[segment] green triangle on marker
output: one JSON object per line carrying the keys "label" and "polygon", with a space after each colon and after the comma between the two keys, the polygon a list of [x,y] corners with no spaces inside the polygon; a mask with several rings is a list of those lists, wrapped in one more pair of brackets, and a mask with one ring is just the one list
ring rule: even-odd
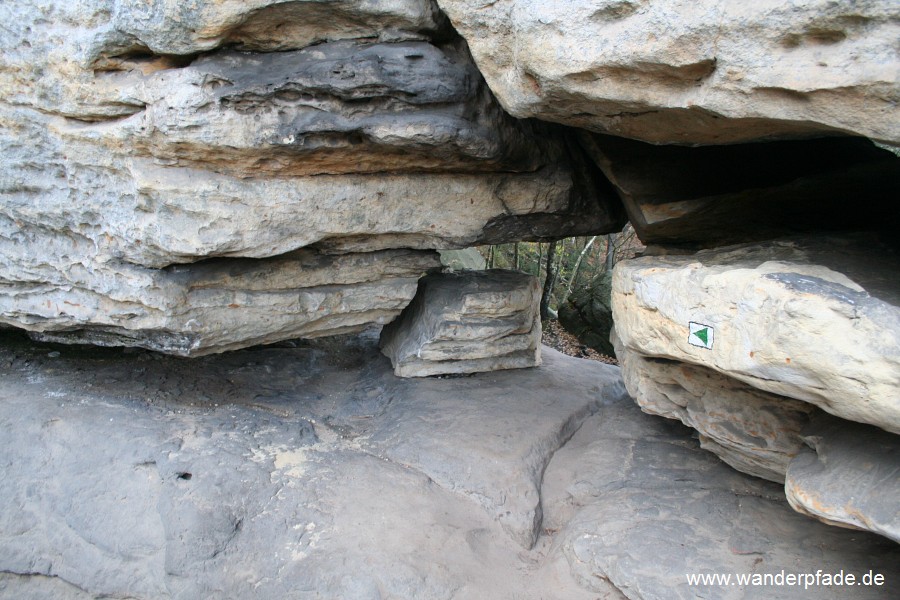
{"label": "green triangle on marker", "polygon": [[704,345],[708,345],[708,327],[703,329],[698,330],[693,334],[702,341]]}

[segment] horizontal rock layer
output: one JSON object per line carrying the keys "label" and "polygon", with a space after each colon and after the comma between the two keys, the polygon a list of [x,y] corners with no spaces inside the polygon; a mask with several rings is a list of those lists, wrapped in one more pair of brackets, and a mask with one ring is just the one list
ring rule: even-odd
{"label": "horizontal rock layer", "polygon": [[648,256],[619,263],[614,273],[612,300],[616,330],[623,347],[647,357],[664,358],[706,367],[768,392],[808,402],[845,419],[871,424],[900,434],[900,300],[894,276],[900,265],[890,249],[867,237],[854,239],[828,238],[774,242],[726,248],[683,256]]}
{"label": "horizontal rock layer", "polygon": [[120,263],[107,263],[88,268],[74,261],[53,266],[43,262],[23,274],[7,267],[0,271],[0,323],[26,328],[39,339],[69,342],[137,346],[188,357],[298,337],[316,337],[360,330],[372,324],[383,324],[393,320],[414,296],[418,278],[428,269],[440,266],[435,252],[396,250],[326,257],[305,249],[279,257],[267,259],[217,259],[158,270]]}
{"label": "horizontal rock layer", "polygon": [[523,273],[491,269],[486,271],[469,271],[428,275],[421,279],[416,296],[400,317],[383,329],[381,339],[382,352],[391,359],[395,374],[402,377],[415,377],[455,373],[468,373],[537,366],[541,364],[541,324],[539,310],[541,289],[537,278]]}
{"label": "horizontal rock layer", "polygon": [[616,353],[627,390],[644,412],[678,420],[699,431],[700,446],[714,453],[731,466],[743,472],[779,483],[784,483],[789,463],[806,446],[801,434],[817,408],[805,402],[765,392],[707,368],[667,359],[644,357],[624,347],[613,332],[616,343]]}
{"label": "horizontal rock layer", "polygon": [[[388,321],[410,296],[407,285],[417,269],[403,271],[401,286],[386,282],[394,266],[373,264],[386,255],[347,259],[371,264],[367,291],[354,295],[334,267],[330,281],[287,265],[299,248],[329,253],[368,253],[397,248],[436,249],[615,230],[624,223],[624,211],[596,167],[559,129],[509,118],[490,94],[462,42],[430,0],[375,1],[217,2],[180,7],[161,2],[120,4],[94,0],[83,2],[21,3],[0,7],[0,47],[14,49],[0,59],[0,151],[0,322],[64,339],[135,344],[178,353],[205,352]],[[262,259],[256,268],[234,261],[233,268],[244,273],[259,268],[254,301],[208,300],[180,289],[165,269],[215,259]],[[316,310],[285,308],[301,290],[331,285],[347,297],[315,300]],[[225,295],[242,293],[241,284],[217,284]],[[218,315],[222,305],[240,309]]]}
{"label": "horizontal rock layer", "polygon": [[897,506],[897,499],[900,495],[900,438],[869,426],[853,424],[821,414],[803,432],[807,444],[788,467],[785,489],[788,501],[795,510],[834,525],[876,532],[900,543],[900,513]]}
{"label": "horizontal rock layer", "polygon": [[714,144],[815,135],[832,132],[851,133],[899,145],[900,125],[892,115],[900,97],[896,41],[900,30],[894,4],[888,0],[836,3],[826,1],[750,4],[716,2],[633,0],[542,2],[527,0],[437,0],[469,45],[482,73],[504,107],[514,116],[539,118],[610,134],[658,143]]}
{"label": "horizontal rock layer", "polygon": [[706,368],[664,359],[643,357],[618,345],[617,352],[626,388],[644,412],[679,420],[698,431],[701,447],[714,453],[737,470],[783,484],[788,501],[795,510],[829,524],[874,532],[900,542],[900,517],[896,504],[900,482],[900,437],[877,428],[832,417],[805,402],[761,391],[739,381]]}

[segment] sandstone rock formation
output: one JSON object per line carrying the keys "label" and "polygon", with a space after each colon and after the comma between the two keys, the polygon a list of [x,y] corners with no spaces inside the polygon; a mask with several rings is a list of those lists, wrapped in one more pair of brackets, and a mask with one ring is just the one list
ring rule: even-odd
{"label": "sandstone rock formation", "polygon": [[[613,306],[616,330],[624,347],[644,356],[670,359],[707,367],[765,391],[805,401],[845,419],[874,425],[900,434],[900,307],[894,276],[900,264],[891,251],[864,237],[852,241],[836,238],[818,238],[813,240],[781,241],[703,251],[685,256],[648,256],[617,264],[613,282]],[[709,328],[707,348],[691,337],[692,322]]]}
{"label": "sandstone rock formation", "polygon": [[[870,236],[786,240],[708,250],[685,256],[647,256],[618,264],[614,276],[613,307],[616,324],[616,348],[627,389],[645,411],[677,419],[699,430],[701,444],[741,471],[782,483],[793,508],[828,523],[874,531],[898,540],[897,482],[900,422],[900,300],[894,275],[900,265],[893,253]],[[841,418],[824,415],[819,408]]]}
{"label": "sandstone rock formation", "polygon": [[711,144],[838,133],[850,133],[900,145],[900,125],[893,115],[899,95],[896,40],[900,32],[894,3],[884,0],[837,3],[818,0],[807,2],[722,3],[713,1],[595,0],[544,2],[529,0],[437,0],[469,45],[479,68],[504,107],[515,117],[535,117],[600,132],[657,143]]}
{"label": "sandstone rock formation", "polygon": [[[18,599],[127,597],[142,600],[166,598],[394,598],[403,599],[564,598],[574,600],[639,598],[771,596],[771,588],[691,586],[683,574],[695,572],[777,573],[783,569],[881,573],[889,583],[899,578],[900,548],[881,537],[827,526],[791,511],[776,485],[735,472],[699,447],[681,424],[642,414],[623,390],[617,368],[545,351],[543,367],[454,378],[397,379],[372,337],[333,338],[258,348],[185,360],[148,351],[33,345],[18,333],[0,335],[0,442],[5,460],[0,505],[0,596]],[[846,587],[816,587],[816,598],[846,598]],[[886,587],[857,587],[853,597],[884,598]],[[809,589],[785,587],[783,597],[809,598]]]}
{"label": "sandstone rock formation", "polygon": [[769,239],[798,233],[877,229],[892,238],[900,228],[900,215],[896,208],[896,198],[900,197],[900,157],[861,138],[829,138],[699,147],[661,146],[608,136],[582,132],[581,142],[615,187],[641,240],[647,244],[710,247],[745,241]]}
{"label": "sandstone rock formation", "polygon": [[201,263],[146,270],[127,266],[116,269],[95,268],[88,273],[73,265],[61,268],[55,278],[33,277],[27,284],[0,294],[0,307],[20,325],[24,324],[36,338],[55,341],[137,346],[188,357],[298,337],[314,337],[359,331],[374,323],[383,324],[393,320],[414,297],[418,279],[425,270],[439,266],[437,253],[406,250],[388,250],[372,253],[325,256],[305,249],[266,259],[212,259]]}
{"label": "sandstone rock formation", "polygon": [[[639,0],[219,0],[23,0],[0,6],[0,328],[22,328],[38,340],[136,346],[186,357],[361,330],[393,321],[411,301],[423,275],[440,267],[437,250],[619,231],[630,218],[649,254],[616,267],[611,298],[625,387],[646,411],[680,420],[699,431],[700,445],[740,470],[784,485],[743,477],[702,452],[681,425],[640,415],[623,393],[617,371],[551,354],[544,368],[449,379],[398,380],[368,334],[354,341],[286,342],[280,346],[186,361],[141,351],[26,348],[4,332],[0,346],[0,443],[9,461],[0,495],[0,595],[26,597],[492,597],[643,598],[752,596],[758,589],[687,586],[686,572],[875,569],[896,578],[897,548],[871,535],[830,528],[792,512],[899,540],[897,438],[900,433],[900,260],[896,256],[900,163],[898,11],[888,0],[731,3]],[[525,277],[489,273],[424,277],[420,299],[383,333],[385,349],[400,375],[468,372],[540,363],[535,281]],[[855,589],[882,598],[883,588]]]}
{"label": "sandstone rock formation", "polygon": [[873,531],[900,543],[900,513],[897,506],[897,499],[900,495],[900,441],[896,436],[869,426],[844,421],[823,415],[813,421],[804,433],[807,444],[788,467],[785,489],[788,501],[798,511],[834,525]]}
{"label": "sandstone rock formation", "polygon": [[469,271],[428,275],[422,278],[415,298],[399,317],[383,329],[381,336],[382,352],[391,359],[395,374],[402,377],[418,377],[442,374],[457,374],[539,366],[541,362],[541,323],[539,311],[541,288],[537,278],[523,273],[493,269],[485,271]]}
{"label": "sandstone rock formation", "polygon": [[816,408],[808,403],[765,392],[708,368],[663,358],[647,358],[624,347],[612,332],[626,388],[644,412],[678,420],[698,431],[701,447],[711,451],[727,463],[740,471],[778,483],[784,483],[789,463],[805,446],[802,434]]}
{"label": "sandstone rock formation", "polygon": [[[77,338],[169,349],[153,340],[160,318],[144,319],[142,306],[165,310],[165,335],[200,338],[188,322],[220,320],[218,305],[173,304],[163,269],[213,259],[257,259],[259,263],[234,263],[265,293],[279,294],[310,287],[301,276],[291,283],[269,277],[268,260],[288,260],[292,251],[313,247],[320,252],[365,253],[394,248],[435,249],[619,228],[624,216],[617,199],[598,182],[603,178],[574,142],[550,126],[512,119],[497,105],[460,41],[431,1],[202,3],[191,9],[162,2],[115,4],[99,0],[88,2],[19,3],[0,7],[2,60],[0,64],[0,143],[5,157],[0,172],[0,323]],[[264,324],[251,312],[231,313],[229,331],[253,330],[199,342],[209,352],[317,331],[302,310],[289,309],[295,316]],[[122,302],[133,304],[133,319],[116,308]],[[390,291],[388,304],[400,308],[400,297]],[[73,319],[66,303],[82,304]],[[120,312],[114,324],[105,312]],[[346,259],[376,262],[375,256]],[[358,297],[379,295],[360,289]],[[368,322],[384,323],[385,313]]]}

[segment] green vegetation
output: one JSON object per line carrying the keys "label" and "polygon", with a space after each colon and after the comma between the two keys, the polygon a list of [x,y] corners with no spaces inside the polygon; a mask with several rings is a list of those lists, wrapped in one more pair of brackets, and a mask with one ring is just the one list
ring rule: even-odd
{"label": "green vegetation", "polygon": [[554,318],[558,308],[566,302],[573,291],[585,286],[595,277],[609,270],[620,260],[632,256],[643,248],[632,227],[628,226],[620,233],[588,237],[571,237],[552,242],[523,242],[479,247],[479,251],[486,260],[487,268],[495,268],[517,270],[537,276],[544,284],[544,296],[542,300],[542,319]]}

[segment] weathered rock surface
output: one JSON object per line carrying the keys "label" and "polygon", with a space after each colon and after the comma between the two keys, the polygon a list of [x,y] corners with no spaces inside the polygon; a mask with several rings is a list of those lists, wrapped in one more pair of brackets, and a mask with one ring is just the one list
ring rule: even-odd
{"label": "weathered rock surface", "polygon": [[382,352],[391,359],[396,375],[403,377],[421,377],[433,375],[470,373],[537,366],[541,364],[541,325],[539,309],[541,287],[536,277],[518,272],[494,269],[485,271],[471,271],[432,274],[422,277],[415,297],[399,318],[387,325],[381,335]]}
{"label": "weathered rock surface", "polygon": [[611,305],[612,271],[607,271],[593,278],[585,287],[575,291],[569,298],[567,303],[559,308],[559,320],[565,329],[573,334],[583,343],[608,356],[615,356],[615,350],[610,340],[610,333],[613,327],[613,318]]}
{"label": "weathered rock surface", "polygon": [[900,263],[893,252],[870,238],[825,238],[813,240],[787,240],[718,249],[685,256],[648,256],[619,263],[614,273],[612,302],[617,333],[624,347],[643,356],[668,359],[707,367],[764,391],[809,402],[837,416],[900,433],[900,299],[896,278]]}
{"label": "weathered rock surface", "polygon": [[[898,577],[898,546],[877,536],[827,526],[792,512],[774,485],[735,473],[701,450],[680,425],[641,414],[623,392],[616,368],[563,356],[546,348],[543,367],[446,379],[398,379],[372,337],[327,339],[183,360],[146,351],[29,345],[16,333],[0,335],[0,440],[5,464],[0,500],[0,596],[14,598],[337,598],[595,598],[748,597],[810,597],[802,588],[690,587],[684,575],[691,572],[876,571],[892,582]],[[843,587],[817,587],[816,598],[846,598]],[[883,598],[886,587],[857,588],[853,596]]]}
{"label": "weathered rock surface", "polygon": [[805,231],[838,231],[878,229],[893,237],[900,228],[896,200],[900,195],[900,157],[861,138],[828,138],[692,148],[677,146],[662,146],[583,132],[582,143],[616,188],[640,239],[645,243],[705,247],[792,235]]}
{"label": "weathered rock surface", "polygon": [[[687,438],[680,424],[640,413],[632,401],[625,399],[618,402],[605,402],[597,414],[588,419],[568,443],[556,453],[544,477],[543,496],[546,527],[555,531],[554,543],[566,556],[574,576],[585,586],[600,593],[611,584],[630,599],[755,598],[886,597],[897,574],[897,545],[880,537],[876,542],[871,534],[843,531],[805,518],[786,507],[780,486],[735,472]],[[738,583],[736,573],[749,577],[787,573],[816,573],[817,568],[828,573],[853,572],[856,579],[870,570],[885,575],[884,586],[846,588],[832,585],[755,585]],[[687,574],[732,574],[729,586],[708,582],[688,583]],[[800,554],[816,556],[810,562]]]}
{"label": "weathered rock surface", "polygon": [[657,143],[710,144],[803,136],[832,132],[852,133],[893,144],[900,144],[900,124],[893,116],[900,94],[896,40],[900,31],[894,3],[887,0],[835,3],[826,1],[741,3],[636,0],[545,2],[534,0],[437,0],[469,45],[479,68],[504,107],[516,117],[536,117],[601,132]]}
{"label": "weathered rock surface", "polygon": [[127,264],[84,266],[71,255],[60,251],[60,264],[50,264],[46,255],[33,256],[34,269],[22,272],[4,264],[0,276],[8,284],[0,288],[0,322],[27,328],[36,338],[64,342],[87,342],[102,345],[136,346],[183,356],[199,355],[298,337],[314,337],[359,331],[374,323],[384,324],[394,319],[415,295],[418,278],[428,269],[440,267],[437,253],[411,250],[386,250],[381,252],[327,256],[305,249],[268,259],[214,259],[200,263],[151,270]]}
{"label": "weathered rock surface", "polygon": [[815,419],[804,433],[808,446],[789,464],[785,489],[788,501],[795,510],[834,525],[873,531],[900,543],[900,508],[897,503],[900,496],[900,441],[896,436],[869,426],[853,424],[825,415]]}
{"label": "weathered rock surface", "polygon": [[731,466],[743,472],[778,483],[785,483],[785,474],[792,459],[806,447],[802,434],[816,408],[805,402],[765,392],[708,368],[667,359],[644,357],[624,347],[613,333],[624,382],[627,390],[644,412],[678,420],[698,431],[701,447],[714,453]]}
{"label": "weathered rock surface", "polygon": [[[173,308],[165,291],[153,287],[163,268],[217,258],[274,259],[313,245],[327,253],[370,252],[395,248],[435,249],[619,228],[625,216],[612,194],[599,185],[602,176],[576,145],[545,125],[512,120],[493,99],[461,42],[429,0],[386,2],[323,1],[198,3],[177,7],[164,2],[118,3],[97,0],[81,2],[24,2],[1,6],[0,65],[0,152],[0,282],[5,293],[1,322],[37,331],[109,326],[103,310],[88,315],[83,303],[75,326],[62,309],[76,289],[114,307],[121,300],[165,308],[173,335],[191,336],[190,327],[178,327],[178,314],[201,308],[190,304]],[[311,323],[296,312],[280,333],[266,332],[266,340],[289,338]],[[229,331],[266,328],[247,312],[238,313]],[[132,321],[127,326],[135,340],[152,337],[155,324]],[[296,282],[266,289],[274,296],[310,286],[298,275]],[[51,304],[38,311],[33,308],[34,281],[41,281],[41,298]],[[240,346],[243,340],[224,336],[208,349]]]}

